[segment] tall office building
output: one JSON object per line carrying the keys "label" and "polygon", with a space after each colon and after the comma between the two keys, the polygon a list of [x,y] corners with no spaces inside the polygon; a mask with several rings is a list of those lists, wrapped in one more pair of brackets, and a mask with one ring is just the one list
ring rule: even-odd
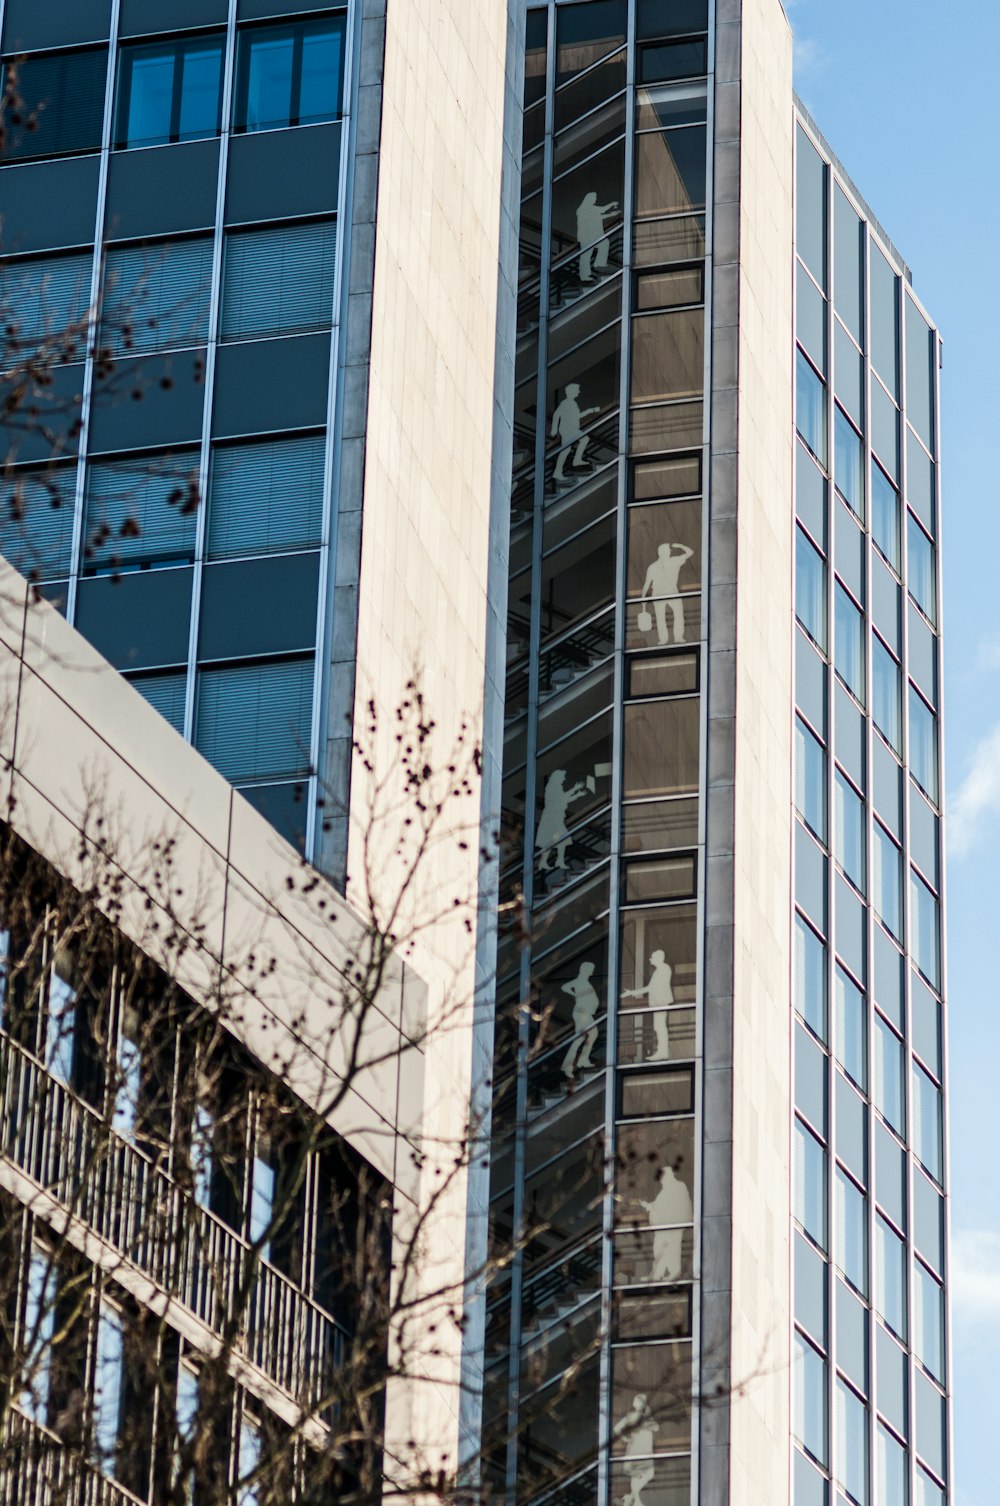
{"label": "tall office building", "polygon": [[[432,715],[454,731],[467,716],[483,742],[484,815],[505,815],[498,962],[494,895],[485,884],[475,968],[455,927],[440,926],[418,958],[431,1009],[455,984],[496,1002],[429,1047],[422,1109],[432,1127],[481,1090],[493,1044],[490,1187],[476,1172],[451,1214],[468,1214],[473,1268],[483,1248],[486,1206],[507,1262],[465,1324],[463,1437],[474,1451],[481,1378],[485,1481],[505,1502],[595,1506],[943,1506],[949,1497],[944,971],[940,796],[938,340],[901,260],[792,94],[791,38],[780,0],[453,0],[428,8],[400,0],[319,9],[300,0],[80,0],[48,6],[5,0],[2,38],[24,100],[0,169],[7,289],[28,340],[99,306],[100,340],[64,352],[27,439],[12,420],[7,482],[36,508],[4,522],[4,550],[219,770],[338,881],[354,864],[352,718],[374,696],[383,729],[418,665]],[[449,894],[475,878],[475,847],[432,877]]]}
{"label": "tall office building", "polygon": [[490,1479],[509,1501],[647,1506],[795,1501],[798,1506],[937,1506],[948,1499],[938,588],[938,335],[913,292],[908,270],[792,96],[790,31],[778,0],[528,1],[526,32],[504,779],[508,897],[523,892],[530,939],[501,938],[498,1002],[530,1001],[513,1032],[498,1015],[492,1194],[495,1228],[519,1250],[489,1299],[485,1392]]}

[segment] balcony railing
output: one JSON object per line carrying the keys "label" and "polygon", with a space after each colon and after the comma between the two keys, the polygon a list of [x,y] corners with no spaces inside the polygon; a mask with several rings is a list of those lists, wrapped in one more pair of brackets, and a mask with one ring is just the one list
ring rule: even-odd
{"label": "balcony railing", "polygon": [[309,1410],[321,1405],[332,1370],[343,1362],[347,1333],[280,1270],[262,1260],[250,1280],[251,1246],[180,1185],[9,1036],[0,1031],[0,1154],[140,1271],[218,1335],[243,1300],[235,1349],[291,1398]]}
{"label": "balcony railing", "polygon": [[12,1408],[0,1433],[0,1506],[141,1506],[138,1498],[103,1474],[76,1451],[66,1449],[61,1439]]}

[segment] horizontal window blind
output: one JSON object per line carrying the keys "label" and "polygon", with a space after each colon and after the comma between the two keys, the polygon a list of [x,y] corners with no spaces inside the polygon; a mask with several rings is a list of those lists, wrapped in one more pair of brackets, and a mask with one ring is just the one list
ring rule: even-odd
{"label": "horizontal window blind", "polygon": [[206,343],[208,337],[212,248],[211,239],[201,238],[146,247],[112,248],[107,257],[101,339],[119,356]]}
{"label": "horizontal window blind", "polygon": [[314,665],[312,658],[281,662],[200,670],[198,680],[196,746],[224,776],[233,781],[287,777],[308,774]]}
{"label": "horizontal window blind", "polygon": [[14,159],[37,158],[100,149],[107,62],[107,48],[96,49],[28,58],[18,66],[17,87],[23,103],[17,123],[8,109],[5,124],[10,134],[5,155]]}
{"label": "horizontal window blind", "polygon": [[198,451],[180,452],[162,460],[141,458],[90,464],[87,478],[83,568],[108,566],[117,561],[124,564],[151,563],[193,559],[195,543],[196,511],[184,512],[191,502],[191,483],[197,477]]}
{"label": "horizontal window blind", "polygon": [[222,339],[231,340],[327,328],[331,325],[337,230],[334,220],[260,230],[234,232],[226,240],[223,286]]}
{"label": "horizontal window blind", "polygon": [[138,677],[131,682],[152,706],[179,732],[183,732],[187,673],[181,672]]}
{"label": "horizontal window blind", "polygon": [[0,311],[5,327],[3,346],[4,358],[13,365],[23,358],[23,347],[37,347],[39,343],[60,336],[66,359],[82,359],[86,348],[86,328],[72,329],[82,324],[89,306],[92,260],[90,252],[35,260],[8,262],[0,271]]}
{"label": "horizontal window blind", "polygon": [[325,437],[320,435],[293,439],[217,448],[213,455],[209,493],[208,556],[217,559],[317,546],[321,540]]}
{"label": "horizontal window blind", "polygon": [[47,471],[41,475],[9,478],[3,485],[0,509],[0,551],[14,567],[33,580],[53,580],[69,576],[71,560],[76,472],[75,465]]}

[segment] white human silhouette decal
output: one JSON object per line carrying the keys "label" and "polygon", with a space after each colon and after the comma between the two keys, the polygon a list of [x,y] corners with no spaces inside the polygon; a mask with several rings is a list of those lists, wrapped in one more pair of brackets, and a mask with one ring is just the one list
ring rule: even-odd
{"label": "white human silhouette decal", "polygon": [[639,1205],[646,1210],[649,1226],[655,1228],[653,1239],[653,1260],[649,1280],[654,1281],[673,1280],[682,1274],[682,1243],[684,1230],[679,1228],[660,1228],[655,1226],[665,1224],[687,1224],[693,1220],[693,1205],[691,1195],[686,1185],[676,1174],[671,1166],[665,1164],[658,1173],[659,1187],[651,1200],[637,1199]]}
{"label": "white human silhouette decal", "polygon": [[[646,998],[651,1008],[662,1011],[674,1003],[672,984],[672,969],[662,949],[657,949],[650,956],[650,977],[647,986],[623,991],[623,998]],[[667,1014],[660,1012],[652,1017],[656,1045],[653,1059],[660,1060],[668,1059],[670,1054],[668,1020]]]}
{"label": "white human silhouette decal", "polygon": [[565,871],[567,866],[567,853],[571,839],[566,833],[568,807],[587,793],[587,785],[582,782],[566,787],[567,770],[557,769],[547,778],[543,799],[543,806],[536,833],[535,847],[539,858],[539,872]]}
{"label": "white human silhouette decal", "polygon": [[[649,565],[641,594],[643,600],[650,596],[675,598],[671,600],[655,600],[653,604],[655,614],[657,637],[660,645],[685,642],[683,604],[678,598],[680,571],[693,554],[693,549],[684,545],[666,542],[659,545],[656,559]],[[639,630],[645,632],[653,630],[650,615],[646,609],[640,611]],[[670,611],[673,634],[672,639],[667,624],[668,607]]]}
{"label": "white human silhouette decal", "polygon": [[554,411],[551,424],[550,437],[560,439],[562,446],[555,465],[554,479],[558,482],[565,481],[565,467],[567,459],[574,450],[573,467],[582,467],[590,437],[582,433],[582,424],[587,418],[600,412],[600,407],[581,408],[577,400],[582,390],[577,382],[566,385],[564,398]]}
{"label": "white human silhouette decal", "polygon": [[603,274],[609,263],[610,241],[605,231],[605,218],[619,208],[618,200],[602,205],[598,205],[596,192],[588,192],[576,210],[577,236],[581,249],[579,264],[579,281],[584,284],[597,280],[593,277],[592,268]]}
{"label": "white human silhouette decal", "polygon": [[624,1437],[625,1444],[623,1469],[629,1480],[629,1492],[621,1499],[620,1506],[644,1506],[643,1492],[652,1480],[655,1472],[655,1462],[647,1456],[654,1452],[655,1435],[659,1430],[659,1424],[654,1416],[645,1393],[636,1393],[629,1409],[615,1425],[613,1431],[616,1438]]}
{"label": "white human silhouette decal", "polygon": [[572,1080],[576,1073],[593,1067],[592,1051],[599,1032],[594,1022],[600,1008],[599,997],[591,981],[596,965],[589,961],[581,964],[576,978],[562,985],[562,991],[575,999],[572,1015],[574,1029],[574,1037],[563,1061],[562,1071],[567,1080]]}

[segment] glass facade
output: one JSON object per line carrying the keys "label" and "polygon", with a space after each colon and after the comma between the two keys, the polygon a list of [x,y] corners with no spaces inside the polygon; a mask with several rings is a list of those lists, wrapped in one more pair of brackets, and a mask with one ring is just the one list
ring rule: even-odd
{"label": "glass facade", "polygon": [[[331,632],[335,387],[341,280],[339,240],[346,144],[345,62],[354,23],[347,6],[267,6],[233,2],[206,12],[207,25],[180,30],[171,4],[114,8],[118,34],[75,50],[31,52],[15,65],[24,118],[11,119],[0,184],[5,210],[4,306],[13,312],[7,353],[70,331],[45,358],[56,395],[32,423],[22,410],[4,425],[6,504],[0,524],[0,549],[299,848],[317,849],[324,646]],[[6,58],[23,38],[23,16],[5,38]]]}
{"label": "glass facade", "polygon": [[[504,776],[505,895],[525,895],[530,941],[501,936],[491,1198],[495,1231],[517,1251],[489,1296],[486,1410],[490,1479],[509,1501],[650,1502],[673,1506],[691,1499],[697,1293],[699,954],[703,852],[704,517],[708,152],[708,5],[589,0],[528,8]],[[514,1023],[509,1006],[520,997],[533,1003]]]}
{"label": "glass facade", "polygon": [[[798,1506],[895,1506],[948,1495],[945,1199],[941,822],[939,796],[941,646],[937,628],[938,570],[937,334],[912,294],[908,274],[811,128],[800,121],[796,135],[797,362],[796,560],[797,674],[795,761],[796,1037],[795,1108],[796,1178],[794,1258],[796,1346],[794,1499]],[[821,813],[834,811],[830,838]]]}

